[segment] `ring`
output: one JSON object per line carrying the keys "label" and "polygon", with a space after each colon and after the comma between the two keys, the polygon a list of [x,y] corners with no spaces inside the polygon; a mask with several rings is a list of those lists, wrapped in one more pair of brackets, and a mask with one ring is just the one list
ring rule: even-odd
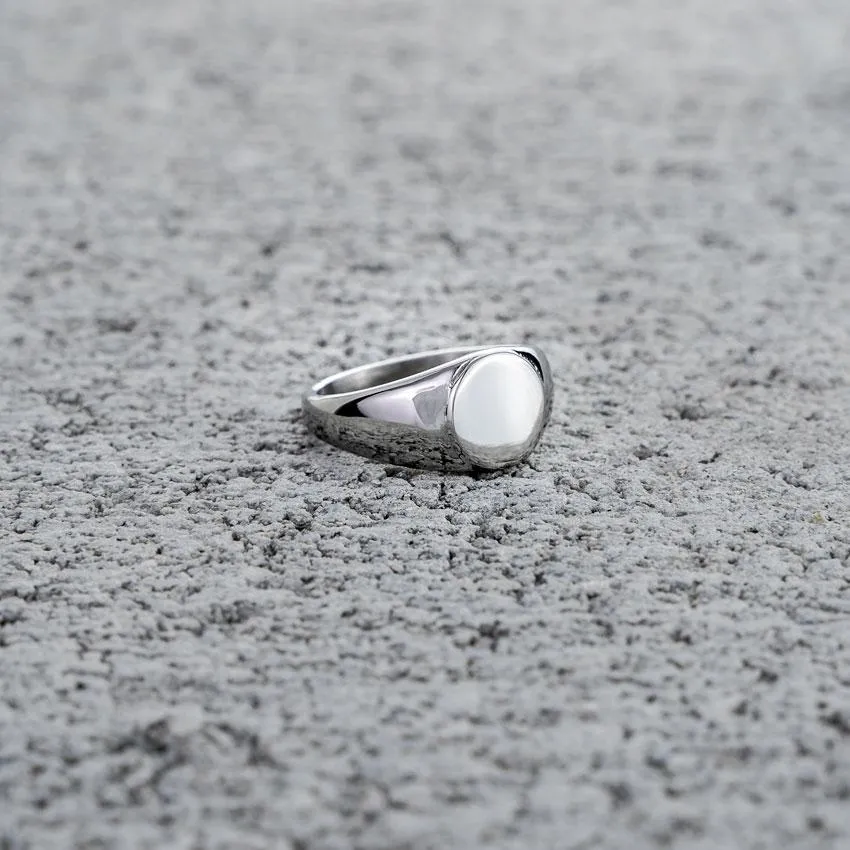
{"label": "ring", "polygon": [[520,345],[455,347],[392,358],[335,374],[314,385],[303,397],[304,418],[310,430],[328,443],[371,459],[401,465],[455,471],[498,469],[521,462],[533,451],[551,414],[553,390],[550,366],[544,354],[535,347]]}

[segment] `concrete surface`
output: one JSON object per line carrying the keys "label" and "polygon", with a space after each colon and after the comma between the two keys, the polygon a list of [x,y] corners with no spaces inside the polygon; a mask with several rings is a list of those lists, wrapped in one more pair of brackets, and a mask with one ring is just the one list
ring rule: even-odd
{"label": "concrete surface", "polygon": [[[3,850],[87,848],[283,848],[287,850],[498,848],[847,848],[850,837],[850,546],[848,486],[850,399],[850,10],[845,0],[491,0],[242,2],[73,0],[5,0],[0,6],[0,685],[0,846]],[[303,385],[343,365],[442,343],[527,340],[545,345],[557,373],[555,417],[531,463],[506,475],[444,477],[376,465],[326,447],[306,435],[296,413]]]}

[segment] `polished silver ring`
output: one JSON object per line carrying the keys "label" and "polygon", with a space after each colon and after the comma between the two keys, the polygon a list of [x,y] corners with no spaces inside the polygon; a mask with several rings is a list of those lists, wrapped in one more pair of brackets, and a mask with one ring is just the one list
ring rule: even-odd
{"label": "polished silver ring", "polygon": [[456,471],[498,469],[521,462],[533,451],[549,418],[552,405],[553,386],[550,367],[544,354],[535,347],[519,345],[460,347],[429,351],[380,361],[336,374],[314,385],[303,397],[303,409],[309,430],[331,444],[372,459],[395,464]]}

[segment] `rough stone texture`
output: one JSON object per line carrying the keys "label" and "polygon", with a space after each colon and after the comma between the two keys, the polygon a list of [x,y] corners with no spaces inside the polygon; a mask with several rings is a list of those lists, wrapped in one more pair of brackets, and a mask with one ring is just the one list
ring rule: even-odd
{"label": "rough stone texture", "polygon": [[[396,1],[4,0],[0,22],[0,848],[283,848],[289,850],[496,848],[845,848],[850,837],[850,385],[850,10],[845,0],[460,0]],[[445,476],[382,466],[337,451],[307,436],[296,412],[302,387],[338,367],[439,344],[514,340],[541,343],[555,366],[558,398],[552,423],[530,463],[505,475]]]}

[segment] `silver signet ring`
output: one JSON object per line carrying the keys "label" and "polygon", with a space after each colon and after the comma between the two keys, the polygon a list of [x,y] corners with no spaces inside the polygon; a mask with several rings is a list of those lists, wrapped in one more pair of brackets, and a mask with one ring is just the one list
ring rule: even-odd
{"label": "silver signet ring", "polygon": [[303,397],[304,416],[311,431],[331,444],[375,460],[397,464],[452,471],[501,468],[521,462],[533,451],[549,418],[552,406],[553,386],[549,362],[539,349],[527,345],[448,348],[397,357],[341,372],[315,384]]}

